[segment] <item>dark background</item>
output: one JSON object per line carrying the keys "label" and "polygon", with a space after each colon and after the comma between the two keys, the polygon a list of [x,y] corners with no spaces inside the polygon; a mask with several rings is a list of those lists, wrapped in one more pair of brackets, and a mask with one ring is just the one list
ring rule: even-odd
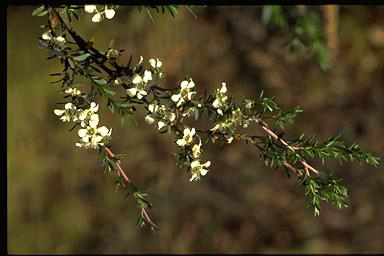
{"label": "dark background", "polygon": [[[238,142],[219,148],[215,145],[206,146],[202,158],[212,162],[208,175],[200,182],[189,182],[190,174],[177,167],[170,153],[176,149],[171,138],[157,133],[155,128],[144,123],[145,111],[139,110],[137,114],[138,126],[127,124],[121,128],[119,117],[111,114],[105,106],[105,101],[100,100],[100,123],[113,128],[113,151],[127,154],[123,166],[128,175],[142,187],[149,188],[149,198],[153,203],[152,217],[162,228],[155,235],[148,229],[135,229],[137,213],[133,200],[123,201],[123,194],[114,187],[114,174],[104,174],[96,151],[80,149],[74,146],[78,139],[76,131],[68,132],[72,125],[60,121],[53,113],[56,103],[62,101],[58,86],[49,84],[53,79],[48,75],[63,70],[57,60],[46,60],[46,53],[37,47],[37,39],[45,30],[38,27],[46,22],[46,17],[32,17],[31,13],[37,6],[14,6],[7,9],[7,147],[8,247],[10,253],[185,253],[220,252],[245,253],[249,252],[272,253],[339,253],[384,252],[384,219],[384,177],[381,165],[377,168],[356,163],[340,165],[332,161],[323,165],[314,162],[322,170],[334,170],[336,175],[344,180],[349,189],[350,208],[339,210],[323,202],[321,215],[315,218],[308,208],[303,189],[294,178],[288,180],[282,169],[272,170],[257,161],[257,149]],[[299,104],[305,110],[286,134],[292,137],[302,133],[315,136],[322,141],[339,133],[348,144],[356,142],[362,147],[380,157],[384,149],[384,84],[384,7],[354,6],[341,6],[339,10],[337,56],[330,71],[322,71],[314,59],[300,55],[294,60],[287,59],[287,49],[280,46],[287,40],[287,33],[264,27],[260,22],[261,7],[255,6],[210,6],[196,10],[196,20],[183,8],[174,19],[168,14],[154,16],[157,24],[152,24],[147,16],[132,7],[120,7],[113,19],[99,23],[91,23],[91,14],[86,14],[74,26],[85,39],[95,38],[95,47],[103,51],[108,49],[109,40],[115,37],[115,47],[126,50],[121,61],[126,62],[130,53],[137,62],[141,54],[147,62],[148,58],[157,57],[163,61],[163,69],[167,76],[164,86],[174,87],[187,75],[194,79],[198,93],[220,87],[222,81],[227,82],[229,92],[239,99],[243,95],[256,98],[263,89],[266,96],[276,96],[277,102],[287,109]],[[317,5],[316,10],[322,15],[323,7]]]}

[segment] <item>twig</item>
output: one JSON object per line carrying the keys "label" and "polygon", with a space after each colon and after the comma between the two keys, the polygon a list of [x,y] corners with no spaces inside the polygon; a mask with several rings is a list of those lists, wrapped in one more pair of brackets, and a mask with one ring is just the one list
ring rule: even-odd
{"label": "twig", "polygon": [[[104,148],[108,154],[114,161],[118,169],[125,180],[126,182],[131,183],[132,183],[121,167],[117,160],[116,161],[115,156],[111,150],[106,146],[104,146]],[[151,225],[156,226],[152,221],[149,216],[145,208],[144,207],[140,207],[142,216],[144,216],[144,217]]]}
{"label": "twig", "polygon": [[112,75],[114,73],[112,70],[105,66],[103,62],[101,62],[96,58],[101,57],[105,60],[105,56],[99,52],[99,51],[92,47],[90,48],[87,47],[87,44],[85,40],[75,32],[69,23],[63,15],[59,11],[54,8],[53,9],[53,10],[59,19],[61,23],[65,26],[71,36],[79,47],[86,52],[91,53],[89,50],[92,50],[93,53],[97,55],[98,56],[92,58],[98,66],[108,73],[108,75]]}
{"label": "twig", "polygon": [[267,132],[269,136],[273,138],[275,140],[280,142],[281,143],[295,154],[300,160],[299,160],[302,164],[303,165],[305,170],[307,171],[308,169],[317,174],[320,172],[306,162],[296,151],[297,149],[298,151],[297,147],[293,147],[291,146],[281,138],[278,137],[274,132],[269,129],[267,124],[264,122],[258,119],[256,119],[256,123],[258,123],[261,127],[261,128]]}

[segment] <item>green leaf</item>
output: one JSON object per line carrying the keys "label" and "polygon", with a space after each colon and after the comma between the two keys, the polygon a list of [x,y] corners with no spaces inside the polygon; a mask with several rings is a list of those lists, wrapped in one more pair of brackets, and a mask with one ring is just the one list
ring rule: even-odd
{"label": "green leaf", "polygon": [[103,89],[103,90],[106,94],[108,96],[114,96],[116,93],[114,91],[104,88]]}
{"label": "green leaf", "polygon": [[155,22],[148,8],[146,7],[144,7],[146,11],[147,14],[151,20],[154,25],[155,23]]}
{"label": "green leaf", "polygon": [[173,18],[174,17],[177,15],[177,8],[173,5],[169,5],[171,6],[167,6],[168,11],[169,11]]}
{"label": "green leaf", "polygon": [[72,60],[68,58],[68,62],[71,68],[74,69],[75,67],[75,66]]}
{"label": "green leaf", "polygon": [[190,6],[186,5],[185,7],[188,11],[194,18],[195,19],[197,19],[197,17]]}
{"label": "green leaf", "polygon": [[113,38],[114,39],[110,40],[109,44],[109,48],[112,49],[114,47],[114,43],[115,39]]}
{"label": "green leaf", "polygon": [[41,6],[37,8],[32,12],[32,16],[40,16],[39,14],[43,13],[45,9],[45,7],[46,6],[42,5]]}
{"label": "green leaf", "polygon": [[85,60],[92,55],[90,53],[86,53],[75,57],[72,58],[75,60],[81,62]]}
{"label": "green leaf", "polygon": [[109,105],[108,103],[108,107],[112,113],[114,113],[115,107],[113,103],[111,102]]}
{"label": "green leaf", "polygon": [[104,85],[108,83],[107,82],[105,79],[97,77],[94,77],[93,81],[94,79],[94,83],[95,82],[100,85]]}

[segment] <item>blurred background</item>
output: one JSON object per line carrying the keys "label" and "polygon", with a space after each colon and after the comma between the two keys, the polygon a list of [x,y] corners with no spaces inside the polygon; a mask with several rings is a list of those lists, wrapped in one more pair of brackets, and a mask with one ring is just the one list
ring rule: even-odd
{"label": "blurred background", "polygon": [[[48,75],[63,70],[57,60],[46,60],[47,54],[37,46],[37,39],[45,30],[38,26],[46,24],[46,17],[32,17],[31,13],[38,6],[9,6],[7,13],[7,146],[8,253],[228,253],[378,253],[384,251],[384,175],[381,164],[378,169],[357,163],[340,165],[332,161],[318,167],[325,170],[335,170],[335,175],[343,179],[350,191],[350,208],[340,210],[323,202],[321,215],[315,218],[308,208],[304,191],[295,178],[287,179],[283,170],[270,169],[257,161],[257,149],[238,142],[220,148],[216,145],[205,146],[203,158],[212,162],[208,175],[200,182],[189,182],[190,174],[177,167],[170,153],[177,150],[170,137],[158,134],[154,127],[144,123],[145,110],[137,111],[138,127],[127,123],[121,128],[119,117],[111,114],[105,106],[106,101],[100,100],[100,123],[113,128],[113,148],[115,152],[127,154],[122,167],[141,188],[148,188],[149,199],[153,204],[152,217],[162,228],[155,234],[147,229],[136,230],[137,213],[133,200],[123,201],[124,194],[114,186],[114,173],[105,173],[96,151],[79,149],[75,145],[78,139],[76,131],[68,132],[72,125],[60,121],[52,111],[62,99],[58,85],[49,84],[56,79]],[[287,56],[287,49],[281,46],[287,39],[287,33],[263,26],[260,21],[261,8],[257,6],[209,6],[196,9],[197,20],[182,8],[174,19],[168,14],[154,14],[155,24],[144,14],[132,7],[120,7],[113,19],[96,24],[91,22],[92,14],[86,14],[74,26],[85,39],[95,38],[95,47],[103,51],[107,50],[109,41],[115,37],[115,48],[126,49],[120,61],[127,62],[130,53],[136,63],[142,54],[145,60],[156,57],[163,61],[163,69],[167,76],[163,86],[176,87],[185,75],[192,77],[199,93],[220,87],[222,81],[227,82],[229,92],[239,99],[243,95],[256,98],[263,89],[266,96],[276,96],[276,100],[285,109],[299,105],[305,110],[287,130],[287,136],[314,135],[321,141],[339,134],[349,144],[356,142],[365,149],[382,158],[384,150],[384,6],[340,6],[337,29],[333,35],[338,42],[333,67],[328,71],[322,71],[315,60],[301,55],[291,61]],[[315,6],[316,11],[323,16],[323,6]]]}

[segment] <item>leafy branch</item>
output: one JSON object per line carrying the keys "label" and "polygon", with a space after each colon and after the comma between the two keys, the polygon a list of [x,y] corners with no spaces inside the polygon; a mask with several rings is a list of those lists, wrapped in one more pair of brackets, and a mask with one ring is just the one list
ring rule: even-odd
{"label": "leafy branch", "polygon": [[[178,151],[173,153],[179,166],[187,169],[192,174],[190,181],[199,180],[208,173],[211,162],[207,161],[203,164],[201,147],[208,142],[224,144],[229,144],[235,141],[244,141],[256,147],[259,151],[259,156],[268,167],[283,167],[290,178],[292,174],[297,176],[315,216],[320,215],[320,201],[327,201],[340,208],[347,207],[347,190],[340,180],[310,164],[310,160],[316,157],[323,162],[330,159],[358,161],[378,167],[379,158],[363,150],[356,143],[348,146],[337,136],[320,143],[312,137],[308,139],[301,135],[298,139],[290,140],[284,138],[284,130],[287,124],[291,123],[302,110],[299,106],[285,112],[273,98],[265,97],[262,91],[259,97],[252,99],[243,98],[239,102],[229,95],[226,83],[212,92],[197,96],[194,90],[195,84],[191,78],[184,79],[178,87],[167,88],[160,85],[160,81],[164,79],[161,60],[150,59],[148,70],[143,63],[143,58],[136,64],[132,64],[132,54],[127,65],[118,64],[118,59],[123,50],[116,50],[112,39],[107,51],[103,52],[94,48],[75,31],[68,20],[72,11],[79,15],[79,10],[73,7],[58,7],[44,6],[34,10],[34,15],[48,14],[49,20],[55,17],[60,25],[53,26],[48,22],[49,31],[43,34],[39,39],[40,47],[46,49],[50,58],[58,58],[64,66],[63,72],[50,75],[62,77],[53,83],[61,83],[63,92],[69,94],[65,96],[64,109],[55,109],[55,113],[65,122],[74,121],[75,125],[71,130],[80,125],[83,129],[77,130],[81,142],[75,144],[80,147],[98,149],[104,166],[110,171],[115,171],[117,175],[117,185],[128,190],[126,198],[132,195],[139,210],[138,227],[149,225],[153,230],[159,228],[150,218],[147,210],[151,208],[151,203],[145,199],[146,195],[131,181],[121,167],[122,156],[113,154],[110,149],[111,129],[98,126],[99,119],[97,114],[98,106],[94,101],[99,96],[107,99],[107,105],[111,112],[119,114],[123,123],[126,116],[134,124],[136,107],[143,107],[148,111],[144,121],[155,126],[160,134],[171,135]],[[210,118],[208,130],[186,125],[199,119],[205,114]],[[78,76],[89,80],[91,90],[88,94],[78,90]],[[264,22],[271,22],[282,9],[274,8],[272,14],[263,14]],[[262,130],[262,134],[248,135],[244,130],[250,130],[252,124],[256,125],[257,131]],[[123,89],[126,94],[119,100],[115,100],[117,87]],[[105,12],[113,10],[106,6],[99,9]],[[73,43],[66,39],[67,32],[73,38]],[[272,22],[281,27],[282,20]],[[90,6],[90,11],[99,8]],[[273,120],[273,126],[267,122]]]}

